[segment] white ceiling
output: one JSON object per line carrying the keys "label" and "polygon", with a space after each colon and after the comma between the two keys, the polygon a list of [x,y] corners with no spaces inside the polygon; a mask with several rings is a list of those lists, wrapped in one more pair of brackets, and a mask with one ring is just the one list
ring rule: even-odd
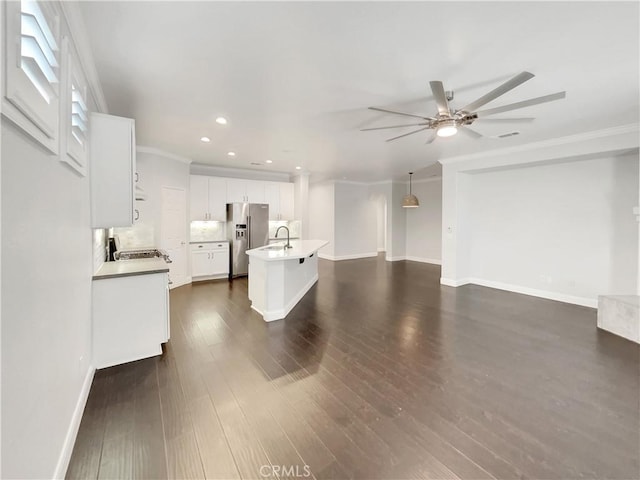
{"label": "white ceiling", "polygon": [[[355,2],[351,3],[327,2],[107,2],[82,2],[81,7],[110,113],[135,118],[138,144],[159,148],[206,164],[292,173],[298,164],[316,179],[333,178],[360,181],[375,181],[406,176],[406,172],[430,166],[440,158],[512,146],[555,137],[639,122],[639,2]],[[566,89],[566,99],[497,116],[536,116],[533,124],[476,124],[472,127],[488,137],[518,129],[522,134],[504,139],[485,138],[476,140],[460,134],[425,145],[427,131],[386,144],[385,139],[411,130],[360,132],[360,128],[403,123],[412,119],[368,111],[369,105],[431,115],[437,113],[427,82],[441,79],[447,90],[455,90],[454,107],[461,107],[525,69],[537,76],[486,106],[490,108]],[[230,119],[227,127],[216,124],[213,119],[221,115]],[[268,159],[274,160],[272,165],[250,166]],[[212,137],[211,144],[200,143],[200,136]],[[236,158],[226,156],[229,150],[237,152]]]}

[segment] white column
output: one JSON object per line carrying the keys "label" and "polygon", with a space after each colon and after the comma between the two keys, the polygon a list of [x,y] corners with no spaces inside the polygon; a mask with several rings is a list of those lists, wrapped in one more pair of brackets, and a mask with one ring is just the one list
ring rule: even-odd
{"label": "white column", "polygon": [[443,165],[442,232],[442,256],[441,283],[446,285],[457,286],[467,283],[470,273],[470,256],[471,234],[470,219],[471,175],[459,172],[453,167],[449,165]]}
{"label": "white column", "polygon": [[309,173],[300,173],[294,177],[294,219],[301,221],[301,239],[309,239],[309,210],[308,206],[309,190]]}

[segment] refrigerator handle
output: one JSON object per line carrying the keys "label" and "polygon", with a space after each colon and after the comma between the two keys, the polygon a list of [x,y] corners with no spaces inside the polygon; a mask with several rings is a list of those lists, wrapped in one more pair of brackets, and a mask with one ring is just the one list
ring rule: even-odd
{"label": "refrigerator handle", "polygon": [[252,241],[251,222],[251,216],[248,216],[247,218],[248,222],[247,220],[248,229],[247,227],[248,233],[248,248],[251,249],[252,247]]}

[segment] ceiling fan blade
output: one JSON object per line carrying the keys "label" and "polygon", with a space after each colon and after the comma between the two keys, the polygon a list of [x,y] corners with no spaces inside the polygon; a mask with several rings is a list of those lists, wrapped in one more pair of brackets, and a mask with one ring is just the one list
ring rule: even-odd
{"label": "ceiling fan blade", "polygon": [[434,98],[436,102],[439,114],[448,116],[451,115],[446,94],[443,85],[442,81],[429,81],[430,85]]}
{"label": "ceiling fan blade", "polygon": [[404,134],[391,138],[386,140],[386,142],[389,142],[406,136],[410,135],[429,129],[429,127],[428,126],[417,130]]}
{"label": "ceiling fan blade", "polygon": [[371,110],[400,115],[409,116],[419,118],[424,120],[428,120],[433,119],[430,117],[420,116],[420,115],[401,112],[384,109],[376,107],[367,107]]}
{"label": "ceiling fan blade", "polygon": [[530,79],[534,77],[534,74],[525,71],[519,74],[488,93],[462,108],[461,111],[474,112],[480,107],[488,103]]}
{"label": "ceiling fan blade", "polygon": [[391,126],[377,127],[361,129],[360,131],[369,131],[385,129],[389,129],[405,127],[412,126],[420,126],[429,125],[429,123],[427,123],[421,122],[423,123],[409,124],[397,125]]}
{"label": "ceiling fan blade", "polygon": [[483,118],[485,117],[476,119],[483,122],[500,123],[527,123],[532,122],[536,119],[533,117],[509,118]]}
{"label": "ceiling fan blade", "polygon": [[544,103],[566,98],[566,91],[556,93],[527,100],[491,109],[480,111],[474,113],[480,118],[495,114],[513,110]]}
{"label": "ceiling fan blade", "polygon": [[464,126],[460,128],[459,129],[459,130],[468,136],[476,139],[484,137],[480,133],[468,127]]}
{"label": "ceiling fan blade", "polygon": [[437,136],[435,131],[434,131],[430,138],[424,143],[426,144],[430,144],[434,142]]}

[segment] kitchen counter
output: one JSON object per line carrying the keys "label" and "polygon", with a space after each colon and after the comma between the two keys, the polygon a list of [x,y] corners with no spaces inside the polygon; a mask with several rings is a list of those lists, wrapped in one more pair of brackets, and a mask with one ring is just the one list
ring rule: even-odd
{"label": "kitchen counter", "polygon": [[251,301],[251,308],[260,313],[265,321],[283,319],[314,285],[318,280],[318,262],[317,251],[330,242],[322,240],[300,240],[291,242],[293,248],[284,250],[284,242],[276,249],[270,249],[277,245],[266,246],[246,251],[249,257],[248,294]]}
{"label": "kitchen counter", "polygon": [[[283,249],[287,241],[276,244],[272,244],[254,249],[247,250],[246,254],[252,257],[265,261],[278,261],[290,259],[299,259],[307,257],[313,254],[330,242],[323,240],[293,240],[289,243],[294,247],[289,249]],[[270,248],[281,246],[283,247],[275,250],[269,249]]]}
{"label": "kitchen counter", "polygon": [[191,241],[188,243],[192,244],[217,243],[228,243],[228,240],[224,239],[226,240],[213,240],[195,241]]}
{"label": "kitchen counter", "polygon": [[105,262],[93,276],[93,280],[98,280],[119,277],[169,272],[169,266],[162,258],[151,258],[149,259],[112,261],[113,262]]}

